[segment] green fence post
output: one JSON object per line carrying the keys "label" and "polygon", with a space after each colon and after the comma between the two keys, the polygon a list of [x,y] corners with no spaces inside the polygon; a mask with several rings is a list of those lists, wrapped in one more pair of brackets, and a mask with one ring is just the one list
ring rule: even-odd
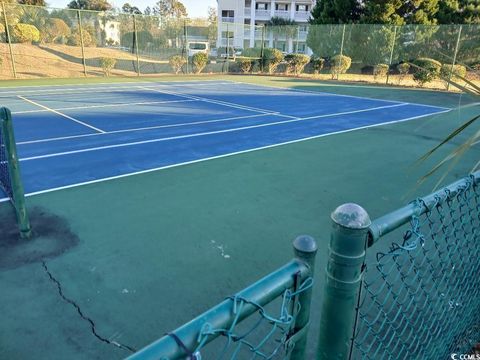
{"label": "green fence post", "polygon": [[454,55],[450,72],[449,77],[449,82],[447,82],[447,91],[449,91],[450,83],[451,79],[453,75],[454,68],[456,61],[457,56],[460,42],[462,31],[462,26],[461,24],[459,30],[454,53]]}
{"label": "green fence post", "polygon": [[78,22],[80,37],[81,46],[82,58],[84,72],[84,76],[87,77],[86,61],[85,56],[84,45],[83,32],[82,25],[81,14],[80,10],[77,10]]}
{"label": "green fence post", "polygon": [[[298,301],[300,308],[296,318],[295,324],[292,330],[293,336],[297,337],[294,342],[294,347],[291,353],[290,360],[301,360],[305,359],[305,353],[306,349],[309,324],[310,312],[312,293],[312,288],[311,288],[299,294]],[[315,258],[317,250],[317,245],[314,239],[309,236],[304,235],[296,238],[293,243],[295,257],[307,265],[310,270],[310,276],[313,277],[315,264]]]}
{"label": "green fence post", "polygon": [[[346,24],[343,24],[342,35],[341,45],[340,50],[340,56],[343,56],[344,45],[344,41],[346,28]],[[339,72],[337,72],[337,80],[339,80]]]}
{"label": "green fence post", "polygon": [[136,56],[137,70],[137,76],[140,76],[139,54],[138,47],[138,37],[137,28],[136,17],[134,13],[133,16],[134,36],[134,40]]}
{"label": "green fence post", "polygon": [[227,35],[226,52],[226,72],[228,75],[229,71],[229,50],[230,44],[229,39],[230,41],[229,34],[229,25],[227,22],[227,32],[226,30]]}
{"label": "green fence post", "polygon": [[266,24],[265,24],[263,25],[262,26],[262,38],[261,43],[260,62],[260,69],[263,74],[264,70],[264,56],[265,40]]}
{"label": "green fence post", "polygon": [[386,83],[387,85],[389,81],[390,68],[392,64],[393,60],[393,57],[395,46],[397,31],[397,26],[394,26],[394,32],[393,37],[390,54],[389,61],[389,68],[387,72]]}
{"label": "green fence post", "polygon": [[17,75],[15,62],[14,55],[12,47],[10,34],[9,27],[6,10],[5,6],[5,2],[2,2],[2,6],[4,18],[5,27],[6,35],[9,49],[10,57],[11,57],[12,71],[15,79],[16,77],[17,79]]}
{"label": "green fence post", "polygon": [[369,216],[363,208],[355,204],[344,204],[336,209],[331,216],[333,224],[329,248],[329,257],[326,272],[326,283],[324,289],[320,323],[319,339],[317,356],[317,360],[348,359],[351,350],[359,289],[361,285],[366,249],[368,229],[371,223]]}
{"label": "green fence post", "polygon": [[189,70],[189,64],[188,45],[188,41],[187,24],[187,20],[184,20],[184,40],[183,47],[185,52],[186,62],[186,73],[188,76]]}
{"label": "green fence post", "polygon": [[18,156],[17,154],[13,128],[11,114],[10,110],[6,108],[2,108],[0,111],[0,116],[3,121],[1,121],[2,127],[2,132],[5,143],[5,147],[7,150],[7,159],[12,190],[13,201],[21,236],[23,238],[29,238],[31,234],[31,229],[26,206],[23,186],[21,180]]}

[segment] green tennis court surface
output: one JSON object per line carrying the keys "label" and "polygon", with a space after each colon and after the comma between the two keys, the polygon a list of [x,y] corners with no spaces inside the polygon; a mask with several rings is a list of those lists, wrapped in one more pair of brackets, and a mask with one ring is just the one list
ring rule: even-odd
{"label": "green tennis court surface", "polygon": [[[29,243],[12,241],[14,215],[8,203],[1,203],[0,279],[3,285],[0,304],[5,311],[0,331],[0,358],[34,358],[45,359],[84,358],[123,358],[151,342],[291,259],[291,240],[301,233],[316,237],[319,247],[309,346],[314,352],[327,244],[330,227],[329,213],[343,202],[357,202],[369,210],[372,217],[396,208],[417,195],[432,191],[432,182],[417,188],[416,180],[428,171],[430,163],[415,167],[413,162],[475,112],[475,106],[461,110],[428,116],[411,121],[377,126],[240,154],[32,196],[27,199],[33,228],[43,236]],[[435,107],[452,108],[471,101],[467,96],[417,90],[400,90],[380,87],[340,86],[292,79],[241,77],[215,77],[218,82],[235,81],[250,84],[323,92],[401,103],[419,103]],[[476,155],[473,151],[460,161],[446,181],[465,175],[475,161]],[[144,152],[146,159],[155,154]],[[311,103],[306,108],[315,110]]]}

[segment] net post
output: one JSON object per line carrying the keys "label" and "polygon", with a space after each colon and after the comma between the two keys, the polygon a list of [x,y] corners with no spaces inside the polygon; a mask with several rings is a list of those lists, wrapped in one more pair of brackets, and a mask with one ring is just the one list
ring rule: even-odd
{"label": "net post", "polygon": [[462,26],[461,24],[459,30],[454,53],[454,55],[450,72],[449,76],[449,80],[447,83],[447,89],[445,90],[449,91],[450,83],[452,77],[457,56],[460,42],[462,31]]}
{"label": "net post", "polygon": [[[290,360],[301,360],[305,359],[305,353],[307,346],[307,333],[309,325],[310,313],[312,294],[312,288],[311,288],[302,292],[298,296],[298,302],[300,309],[296,317],[295,324],[292,330],[292,334],[302,334],[296,340],[290,356]],[[309,277],[314,277],[315,259],[317,251],[317,245],[315,240],[311,236],[303,235],[296,238],[293,242],[294,254],[296,259],[306,264],[310,271]]]}
{"label": "net post", "polygon": [[26,206],[24,191],[21,179],[19,164],[14,136],[11,114],[10,110],[6,108],[1,108],[0,113],[2,129],[2,134],[7,152],[7,160],[12,190],[13,201],[19,227],[21,238],[26,239],[31,236],[31,229]]}
{"label": "net post", "polygon": [[9,27],[6,10],[5,6],[5,2],[2,2],[2,7],[4,18],[5,27],[6,35],[9,49],[10,57],[11,57],[12,71],[15,79],[17,76],[15,61],[11,40]]}
{"label": "net post", "polygon": [[394,32],[393,37],[390,54],[389,61],[389,68],[387,72],[386,83],[387,85],[389,81],[390,69],[391,66],[393,61],[393,57],[395,46],[396,39],[397,33],[397,27],[395,24],[394,28]]}
{"label": "net post", "polygon": [[368,229],[371,223],[368,213],[358,204],[343,204],[331,214],[332,224],[332,229],[329,247],[329,256],[326,271],[326,279],[321,310],[320,328],[317,355],[317,360],[348,359],[352,347],[359,290],[362,280],[368,233]]}
{"label": "net post", "polygon": [[133,18],[134,36],[135,51],[136,55],[137,71],[137,76],[140,76],[139,54],[138,47],[138,38],[137,25],[136,18],[135,14],[132,14]]}
{"label": "net post", "polygon": [[84,44],[83,31],[82,25],[81,14],[80,10],[77,10],[78,23],[80,36],[81,49],[82,55],[82,59],[84,74],[85,77],[87,77],[86,61],[85,56]]}

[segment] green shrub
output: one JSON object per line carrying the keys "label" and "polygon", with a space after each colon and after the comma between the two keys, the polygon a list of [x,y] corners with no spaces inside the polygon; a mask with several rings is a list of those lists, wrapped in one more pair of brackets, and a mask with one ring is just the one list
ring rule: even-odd
{"label": "green shrub", "polygon": [[56,42],[61,42],[71,34],[71,30],[64,20],[57,18],[51,18],[46,25],[45,30],[41,34],[41,42],[47,43]]}
{"label": "green shrub", "polygon": [[325,61],[325,59],[324,58],[312,56],[310,61],[313,71],[314,74],[319,74],[324,67]]}
{"label": "green shrub", "polygon": [[453,66],[453,70],[452,68],[452,64],[443,64],[441,67],[440,73],[441,77],[446,78],[450,78],[450,76],[453,78],[458,77],[456,76],[464,78],[466,75],[467,71],[465,66],[457,64]]}
{"label": "green shrub", "polygon": [[182,67],[186,64],[186,60],[183,56],[177,55],[173,55],[169,60],[169,64],[172,68],[175,73],[176,74],[177,74],[181,71]]}
{"label": "green shrub", "polygon": [[351,65],[351,58],[347,56],[343,55],[336,55],[331,58],[331,69],[332,79],[336,77],[338,77],[339,74],[343,74],[347,72]]}
{"label": "green shrub", "polygon": [[310,61],[310,60],[309,56],[302,54],[287,54],[289,55],[285,56],[285,60],[287,63],[287,73],[293,72],[296,76],[302,73],[305,67]]}
{"label": "green shrub", "polygon": [[280,50],[271,48],[266,48],[265,47],[262,61],[269,74],[273,74],[276,70],[279,64],[283,61],[284,57],[283,53]]}
{"label": "green shrub", "polygon": [[201,52],[194,54],[192,57],[192,63],[194,67],[194,71],[198,74],[202,72],[202,71],[206,66],[208,62],[208,56],[205,52]]}
{"label": "green shrub", "polygon": [[387,76],[389,69],[389,65],[385,64],[378,64],[374,66],[373,70],[373,74],[375,79],[385,77]]}
{"label": "green shrub", "polygon": [[110,76],[111,72],[111,71],[114,67],[116,63],[116,59],[106,57],[102,57],[100,61],[102,69],[103,69],[105,76]]}
{"label": "green shrub", "polygon": [[414,61],[414,64],[420,68],[415,68],[413,77],[416,82],[421,86],[428,82],[432,81],[439,76],[441,67],[441,63],[433,59],[427,58],[419,58]]}
{"label": "green shrub", "polygon": [[33,25],[21,23],[18,23],[12,27],[12,36],[15,42],[23,43],[27,43],[38,42],[40,39],[40,33],[38,29]]}
{"label": "green shrub", "polygon": [[253,67],[254,61],[253,62],[251,58],[238,58],[237,57],[236,62],[240,69],[243,73],[247,73],[251,72]]}
{"label": "green shrub", "polygon": [[[67,45],[76,46],[81,46],[82,44],[81,39],[80,32],[77,27],[70,35],[67,39]],[[83,38],[83,45],[86,47],[91,47],[95,46],[95,42],[93,37],[92,36],[89,31],[85,30],[82,30]]]}
{"label": "green shrub", "polygon": [[256,58],[258,59],[261,57],[262,49],[260,48],[247,48],[242,51],[241,55],[244,57]]}

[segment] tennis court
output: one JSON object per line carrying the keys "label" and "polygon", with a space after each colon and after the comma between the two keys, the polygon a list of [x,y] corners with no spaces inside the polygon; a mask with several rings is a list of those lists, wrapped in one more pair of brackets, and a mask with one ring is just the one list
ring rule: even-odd
{"label": "tennis court", "polygon": [[[356,202],[369,209],[372,218],[403,205],[407,200],[431,191],[432,181],[417,188],[414,182],[426,172],[425,167],[411,169],[414,162],[477,109],[472,106],[456,112],[457,104],[472,102],[466,95],[360,86],[347,86],[294,79],[227,76],[211,80],[184,78],[180,81],[164,80],[99,83],[5,87],[0,90],[1,104],[11,109],[34,238],[28,241],[17,241],[14,211],[5,200],[0,205],[0,280],[2,287],[0,306],[6,310],[0,328],[0,358],[75,359],[120,359],[128,356],[292,259],[291,242],[299,234],[310,234],[318,241],[318,249],[308,352],[313,358],[318,332],[331,211],[343,202]],[[476,158],[474,152],[461,161],[446,181],[465,175]]]}
{"label": "tennis court", "polygon": [[188,81],[186,82],[82,85],[74,86],[51,86],[12,88],[0,90],[0,98],[11,109],[14,120],[17,143],[26,193],[33,194],[186,164],[369,127],[410,120],[449,111],[448,108],[428,105],[328,93],[276,88],[229,81]]}

